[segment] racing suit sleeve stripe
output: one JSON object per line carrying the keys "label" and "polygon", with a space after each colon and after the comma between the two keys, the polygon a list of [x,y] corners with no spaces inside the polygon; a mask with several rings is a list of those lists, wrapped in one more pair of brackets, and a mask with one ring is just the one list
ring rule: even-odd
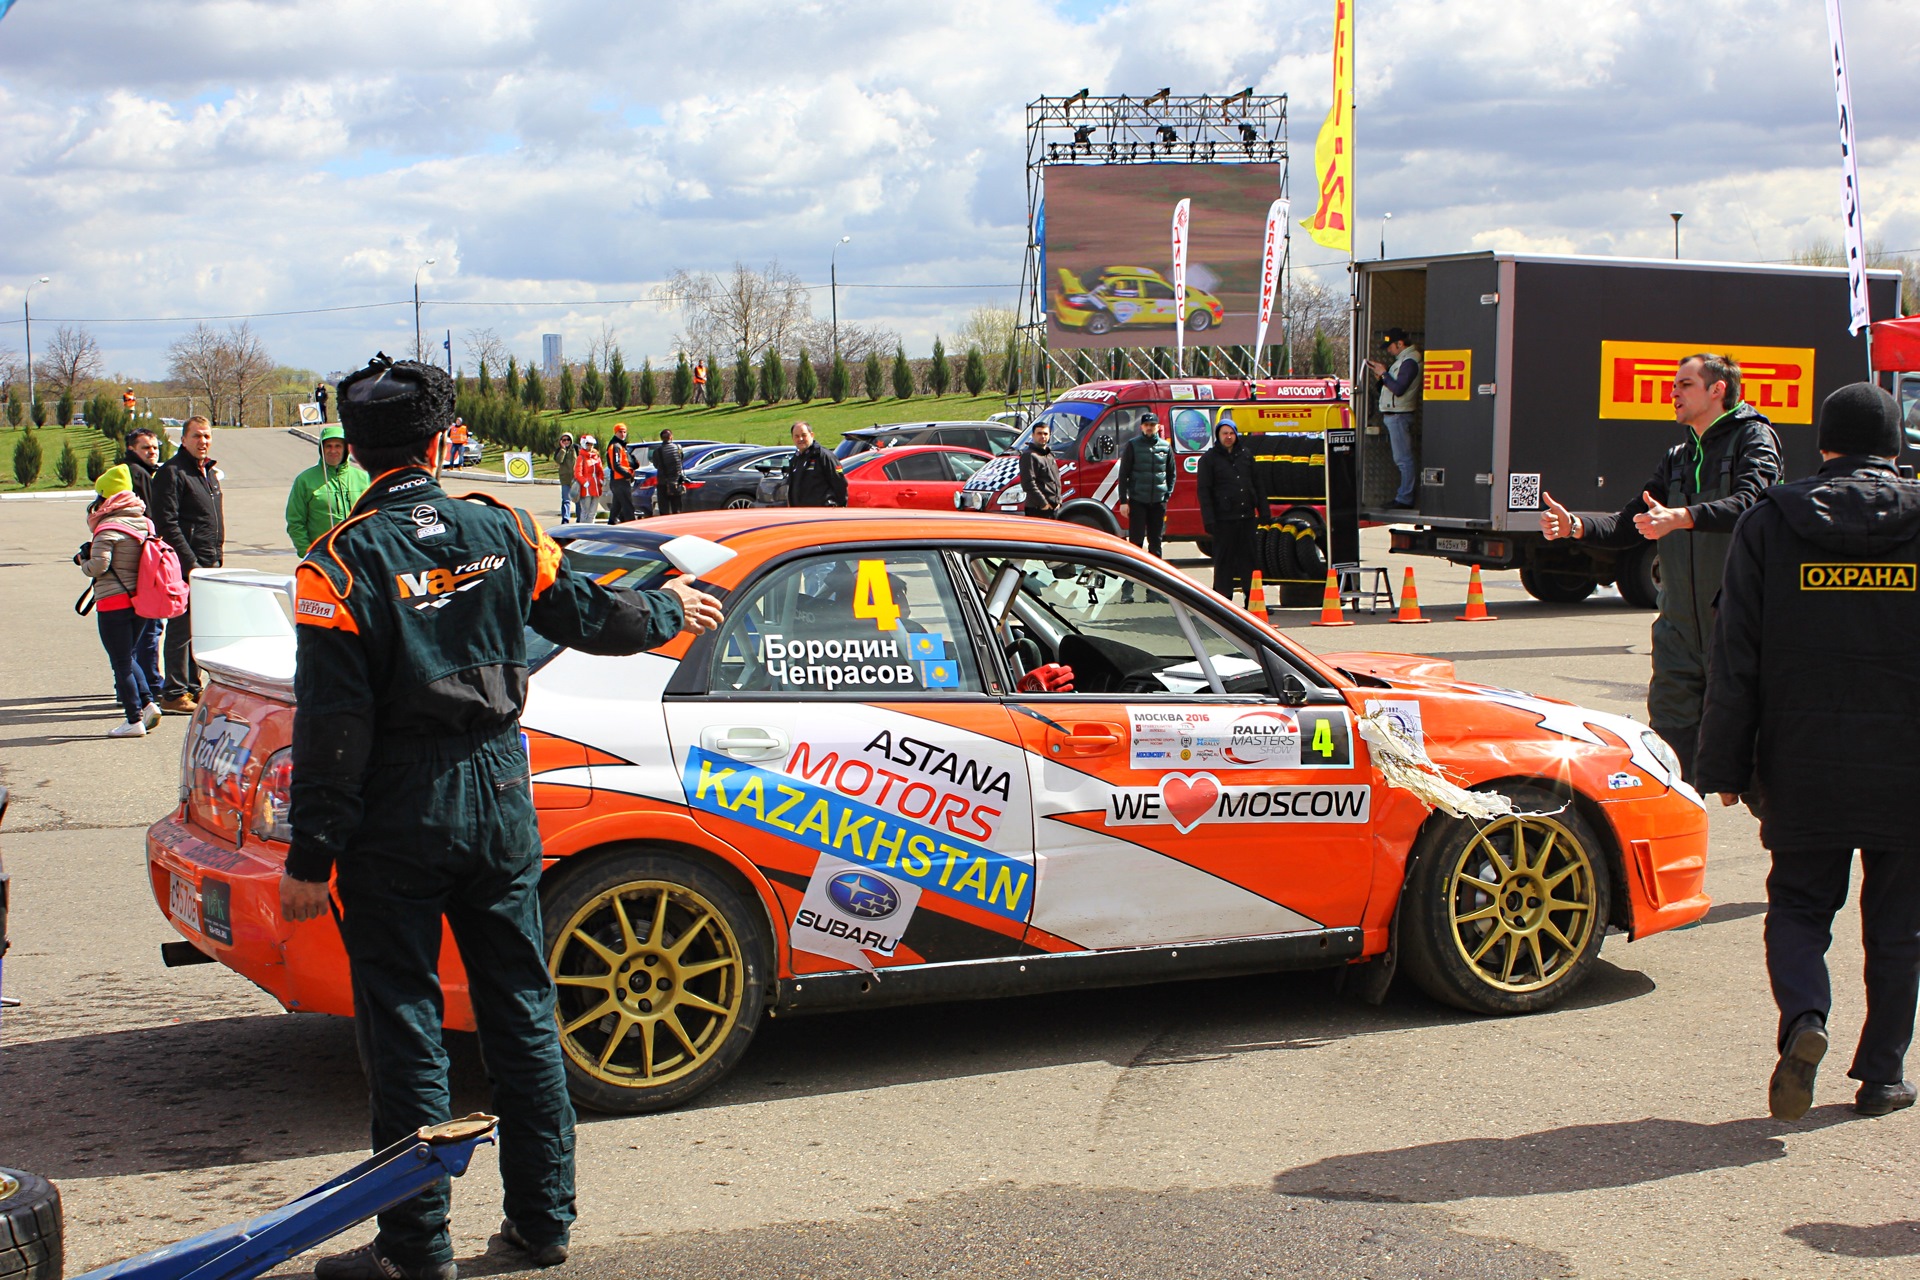
{"label": "racing suit sleeve stripe", "polygon": [[[377,513],[379,508],[370,508],[350,516],[322,536],[327,555],[338,565],[344,577],[344,585],[338,593],[341,599],[351,595],[354,583],[354,576],[352,571],[340,557],[335,549],[335,541],[340,533],[352,525]],[[309,554],[313,553],[311,548]]]}
{"label": "racing suit sleeve stripe", "polygon": [[532,599],[537,600],[553,585],[559,574],[562,562],[562,549],[551,537],[539,530],[536,546],[536,576],[532,592]]}
{"label": "racing suit sleeve stripe", "polygon": [[296,569],[296,591],[295,622],[299,625],[335,629],[358,635],[360,629],[347,604],[343,594],[335,590],[333,583],[317,566],[303,563]]}

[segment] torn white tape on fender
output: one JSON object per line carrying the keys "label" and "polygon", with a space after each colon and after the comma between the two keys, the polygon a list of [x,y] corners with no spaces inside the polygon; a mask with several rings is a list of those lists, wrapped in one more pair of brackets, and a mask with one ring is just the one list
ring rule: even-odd
{"label": "torn white tape on fender", "polygon": [[1498,793],[1469,791],[1448,780],[1415,738],[1407,734],[1391,708],[1381,707],[1357,719],[1358,732],[1371,749],[1373,761],[1390,786],[1409,792],[1431,808],[1439,808],[1456,817],[1491,820],[1516,814],[1512,800]]}

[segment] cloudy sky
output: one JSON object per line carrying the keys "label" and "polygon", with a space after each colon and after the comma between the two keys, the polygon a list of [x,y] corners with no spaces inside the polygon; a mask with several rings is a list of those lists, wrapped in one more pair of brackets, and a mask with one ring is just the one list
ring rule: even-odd
{"label": "cloudy sky", "polygon": [[[1023,104],[1041,93],[1231,92],[1246,86],[1290,94],[1297,198],[1328,99],[1332,0],[979,0],[800,0],[795,4],[461,0],[17,0],[0,30],[0,322],[0,348],[20,348],[22,288],[36,276],[35,320],[88,319],[117,371],[158,377],[187,317],[343,308],[253,321],[281,362],[333,371],[411,344],[413,276],[420,262],[429,331],[490,326],[526,357],[554,330],[576,355],[607,319],[632,360],[670,358],[675,319],[647,297],[671,271],[778,259],[811,282],[827,280],[829,249],[840,236],[841,316],[896,327],[919,352],[980,303],[1012,304],[1024,237]],[[1822,0],[1359,0],[1357,185],[1363,252],[1377,252],[1380,213],[1391,211],[1389,254],[1504,248],[1626,255],[1671,253],[1670,209],[1683,210],[1686,256],[1770,261],[1838,231],[1837,151]],[[1846,0],[1869,232],[1892,250],[1920,249],[1920,32],[1911,0]],[[1331,255],[1298,238],[1296,260],[1321,263]]]}

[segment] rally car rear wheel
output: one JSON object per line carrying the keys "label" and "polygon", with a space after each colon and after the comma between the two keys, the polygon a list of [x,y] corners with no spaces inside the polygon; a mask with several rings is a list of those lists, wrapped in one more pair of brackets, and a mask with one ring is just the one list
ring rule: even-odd
{"label": "rally car rear wheel", "polygon": [[1598,953],[1608,918],[1610,880],[1601,845],[1589,825],[1562,797],[1534,786],[1499,787],[1514,800],[1519,814],[1482,824],[1454,819],[1411,868],[1401,918],[1401,954],[1411,976],[1430,996],[1458,1007],[1486,1013],[1515,1014],[1543,1010],[1563,1000],[1583,981]]}
{"label": "rally car rear wheel", "polygon": [[557,1020],[571,1092],[581,1105],[607,1113],[640,1113],[671,1107],[693,1097],[730,1071],[744,1052],[761,1015],[771,964],[771,946],[760,916],[731,884],[705,866],[668,854],[629,852],[594,857],[563,877],[545,896],[546,948],[557,991]]}

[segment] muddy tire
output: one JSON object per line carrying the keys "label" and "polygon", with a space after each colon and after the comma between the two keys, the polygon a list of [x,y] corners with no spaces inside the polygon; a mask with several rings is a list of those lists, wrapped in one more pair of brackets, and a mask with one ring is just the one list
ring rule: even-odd
{"label": "muddy tire", "polygon": [[0,1280],[59,1280],[64,1264],[62,1207],[58,1189],[46,1179],[22,1171],[0,1168]]}

